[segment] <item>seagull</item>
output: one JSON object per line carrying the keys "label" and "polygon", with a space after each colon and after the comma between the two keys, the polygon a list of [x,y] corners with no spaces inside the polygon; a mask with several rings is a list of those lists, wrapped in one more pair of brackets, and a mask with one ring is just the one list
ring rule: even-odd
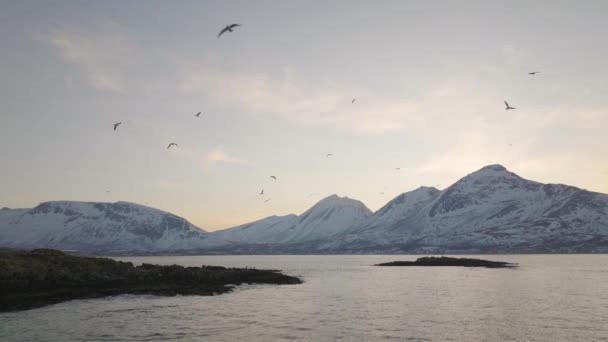
{"label": "seagull", "polygon": [[402,168],[398,167],[396,168],[394,169],[396,170],[400,170]]}
{"label": "seagull", "polygon": [[512,107],[507,103],[506,99],[504,102],[506,106],[505,110],[511,110],[509,109],[513,110],[517,108],[514,107]]}
{"label": "seagull", "polygon": [[114,124],[113,128],[114,132],[118,127],[119,126],[123,123],[122,122],[118,122]]}
{"label": "seagull", "polygon": [[278,180],[276,176],[271,176],[269,177],[275,179],[273,180]]}
{"label": "seagull", "polygon": [[268,199],[264,201],[264,203],[268,202],[272,199]]}
{"label": "seagull", "polygon": [[201,113],[202,112],[197,112],[199,113],[195,114],[196,117],[200,117]]}
{"label": "seagull", "polygon": [[260,193],[260,195],[263,195],[264,193],[264,189],[262,189]]}
{"label": "seagull", "polygon": [[527,74],[531,75],[535,75],[541,72],[539,71],[533,71],[535,72],[530,72]]}
{"label": "seagull", "polygon": [[223,34],[226,32],[233,32],[233,30],[235,27],[242,26],[239,24],[232,24],[228,25],[221,30],[217,37],[218,38]]}
{"label": "seagull", "polygon": [[175,143],[171,143],[167,146],[167,150],[168,149],[173,146],[179,147],[177,146],[179,145]]}
{"label": "seagull", "polygon": [[327,154],[326,157],[329,157],[334,155],[330,153],[331,154]]}
{"label": "seagull", "polygon": [[351,104],[355,102],[357,99],[356,97],[352,99]]}

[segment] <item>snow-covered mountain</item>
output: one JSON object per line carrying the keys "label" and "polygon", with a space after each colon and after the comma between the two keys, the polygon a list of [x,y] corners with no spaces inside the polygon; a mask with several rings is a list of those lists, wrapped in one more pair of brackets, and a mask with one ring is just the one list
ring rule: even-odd
{"label": "snow-covered mountain", "polygon": [[171,252],[276,253],[349,253],[375,252],[418,253],[461,252],[465,253],[554,252],[608,252],[608,195],[559,184],[544,184],[524,179],[498,165],[490,165],[466,176],[443,191],[430,187],[424,187],[399,195],[374,214],[360,201],[334,195],[325,198],[301,215],[274,216],[236,227],[209,233],[194,226],[184,219],[163,211],[131,203],[46,202],[32,209],[0,209],[0,247],[26,248],[45,247],[86,251]]}
{"label": "snow-covered mountain", "polygon": [[226,244],[214,236],[191,224],[183,218],[152,208],[128,202],[104,203],[74,202],[70,201],[43,202],[33,209],[0,209],[0,247],[27,248],[44,247],[88,251],[116,251],[120,250],[133,251],[183,250],[190,249],[210,248]]}
{"label": "snow-covered mountain", "polygon": [[301,215],[273,216],[247,224],[211,233],[219,238],[238,244],[294,244],[311,241],[327,239],[367,220],[372,214],[371,210],[366,207],[362,202],[345,197],[340,197],[336,195],[332,195],[319,202]]}
{"label": "snow-covered mountain", "polygon": [[344,233],[321,244],[321,250],[367,250],[421,252],[430,251],[497,252],[608,251],[608,195],[592,192],[569,186],[557,184],[544,184],[524,179],[498,165],[490,165],[468,175],[443,191],[430,188],[422,188],[401,195],[389,203],[361,225],[351,228]]}

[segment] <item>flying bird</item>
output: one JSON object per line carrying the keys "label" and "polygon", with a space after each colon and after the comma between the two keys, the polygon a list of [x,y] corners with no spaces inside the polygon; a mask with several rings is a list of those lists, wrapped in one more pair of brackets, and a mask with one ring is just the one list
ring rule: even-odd
{"label": "flying bird", "polygon": [[394,169],[396,170],[400,170],[402,168],[398,167],[396,168]]}
{"label": "flying bird", "polygon": [[264,201],[265,203],[270,201],[272,199],[268,199]]}
{"label": "flying bird", "polygon": [[271,176],[269,177],[275,179],[273,180],[278,180],[276,176]]}
{"label": "flying bird", "polygon": [[353,98],[351,102],[352,105],[357,99],[358,98]]}
{"label": "flying bird", "polygon": [[173,146],[178,147],[178,144],[174,143],[170,143],[167,147],[167,149],[171,148]]}
{"label": "flying bird", "polygon": [[226,32],[233,32],[233,30],[235,27],[242,26],[239,24],[231,24],[229,25],[228,25],[221,30],[217,37],[218,38]]}
{"label": "flying bird", "polygon": [[333,156],[334,155],[330,153],[325,156],[328,157]]}
{"label": "flying bird", "polygon": [[118,122],[113,125],[113,129],[115,132],[118,127],[119,126],[123,123],[122,122]]}
{"label": "flying bird", "polygon": [[262,189],[260,193],[260,195],[263,195],[264,193],[264,189]]}
{"label": "flying bird", "polygon": [[505,110],[513,110],[517,108],[513,107],[512,107],[508,104],[506,100],[504,102],[506,106]]}
{"label": "flying bird", "polygon": [[530,72],[527,74],[531,75],[535,75],[541,72],[539,71],[533,71],[535,72]]}
{"label": "flying bird", "polygon": [[200,117],[201,113],[202,112],[197,112],[199,113],[195,114],[196,117]]}

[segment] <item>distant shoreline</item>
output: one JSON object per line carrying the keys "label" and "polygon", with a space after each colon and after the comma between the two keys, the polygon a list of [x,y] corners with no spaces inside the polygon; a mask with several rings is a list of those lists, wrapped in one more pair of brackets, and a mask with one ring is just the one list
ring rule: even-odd
{"label": "distant shoreline", "polygon": [[518,267],[518,264],[514,263],[498,261],[493,261],[480,259],[466,258],[440,257],[424,257],[416,259],[416,261],[395,261],[377,264],[373,266],[388,267],[474,267],[497,268],[513,268]]}

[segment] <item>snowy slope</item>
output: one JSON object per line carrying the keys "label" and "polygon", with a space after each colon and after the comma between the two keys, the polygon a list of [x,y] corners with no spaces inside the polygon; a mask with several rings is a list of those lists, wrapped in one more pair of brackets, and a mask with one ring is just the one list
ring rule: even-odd
{"label": "snowy slope", "polygon": [[524,179],[498,165],[490,165],[466,176],[442,192],[430,191],[427,197],[404,194],[416,206],[415,210],[403,209],[386,210],[391,203],[377,213],[364,225],[352,228],[340,236],[323,244],[324,249],[352,249],[376,247],[383,249],[419,251],[443,249],[469,251],[559,251],[602,250],[608,246],[608,195],[591,192],[566,185],[544,184]]}
{"label": "snowy slope", "polygon": [[273,216],[239,226],[210,233],[220,238],[238,244],[272,244],[279,243],[289,236],[290,231],[295,227],[298,219],[298,215],[289,215],[285,216]]}
{"label": "snowy slope", "polygon": [[345,231],[349,228],[367,220],[371,216],[371,212],[362,202],[345,197],[340,197],[336,195],[332,195],[320,201],[300,216],[292,215],[279,217],[274,216],[244,225],[212,233],[222,239],[241,244],[291,244],[323,239]]}
{"label": "snowy slope", "polygon": [[62,201],[44,202],[32,209],[0,209],[0,246],[4,247],[23,248],[44,247],[79,250],[128,250],[137,251],[170,250],[200,248],[206,248],[226,244],[210,234],[194,226],[184,219],[166,212],[144,206],[126,202],[106,203],[97,203]]}

